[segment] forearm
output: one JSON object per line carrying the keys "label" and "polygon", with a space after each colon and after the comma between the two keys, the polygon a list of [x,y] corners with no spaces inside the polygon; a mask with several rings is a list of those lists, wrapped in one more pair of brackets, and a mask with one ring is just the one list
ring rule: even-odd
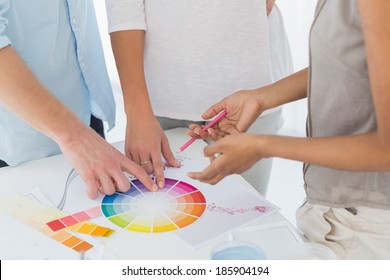
{"label": "forearm", "polygon": [[262,135],[256,136],[258,141],[258,151],[260,151],[260,157],[277,157],[318,165],[325,167],[344,170],[355,171],[377,171],[390,172],[390,144],[384,144],[377,132],[371,132],[369,133],[353,136],[323,137],[325,138],[304,138],[280,136],[266,136]]}
{"label": "forearm", "polygon": [[141,110],[143,114],[151,115],[153,114],[147,90],[144,73],[143,59],[144,51],[145,31],[141,30],[126,30],[111,33],[111,42],[114,55],[119,76],[123,93],[125,106],[125,111],[128,117],[129,116],[135,113],[139,114]]}
{"label": "forearm", "polygon": [[10,46],[0,49],[0,103],[39,130],[58,143],[64,153],[87,185],[88,194],[90,198],[95,198],[98,192],[105,194],[111,194],[118,190],[125,193],[129,187],[128,179],[123,175],[123,170],[136,176],[151,190],[155,191],[157,187],[148,175],[137,165],[130,161],[84,124],[46,89],[42,86],[16,52]]}
{"label": "forearm", "polygon": [[266,7],[267,15],[268,15],[270,14],[275,3],[275,0],[267,0],[266,3]]}
{"label": "forearm", "polygon": [[390,103],[390,70],[389,66],[390,60],[390,2],[386,0],[370,1],[357,0],[361,19],[365,48],[367,57],[367,61],[372,98],[374,106],[378,132],[381,136],[383,143],[390,143],[390,113],[389,109]]}
{"label": "forearm", "polygon": [[258,90],[256,96],[257,101],[262,105],[260,107],[268,109],[274,108],[284,104],[302,99],[307,97],[308,68],[304,69],[272,84]]}
{"label": "forearm", "polygon": [[21,58],[11,46],[0,49],[0,103],[15,114],[29,123],[35,128],[54,140],[60,144],[71,140],[72,136],[69,132],[82,127],[82,123],[38,81]]}

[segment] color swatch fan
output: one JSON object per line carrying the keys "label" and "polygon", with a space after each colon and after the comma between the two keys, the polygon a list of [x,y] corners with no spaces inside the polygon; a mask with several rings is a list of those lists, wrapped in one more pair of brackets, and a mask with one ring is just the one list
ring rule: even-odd
{"label": "color swatch fan", "polygon": [[173,231],[183,228],[197,221],[202,215],[206,209],[206,200],[202,193],[195,187],[185,182],[178,180],[165,178],[165,187],[157,192],[151,192],[137,179],[132,180],[130,190],[124,193],[116,193],[112,195],[104,197],[101,207],[103,213],[111,222],[120,227],[131,231],[147,233],[157,233]]}

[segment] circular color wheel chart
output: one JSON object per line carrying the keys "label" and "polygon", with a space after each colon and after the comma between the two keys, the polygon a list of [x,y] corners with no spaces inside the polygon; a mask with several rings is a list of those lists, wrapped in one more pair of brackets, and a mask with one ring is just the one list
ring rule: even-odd
{"label": "circular color wheel chart", "polygon": [[119,227],[132,231],[146,233],[159,233],[173,231],[183,228],[197,221],[202,215],[206,208],[206,200],[202,193],[195,187],[185,182],[178,180],[165,178],[165,188],[161,189],[156,192],[150,192],[138,179],[130,180],[131,187],[128,191],[123,193],[117,192],[113,195],[105,196],[101,206],[102,212],[106,218]]}

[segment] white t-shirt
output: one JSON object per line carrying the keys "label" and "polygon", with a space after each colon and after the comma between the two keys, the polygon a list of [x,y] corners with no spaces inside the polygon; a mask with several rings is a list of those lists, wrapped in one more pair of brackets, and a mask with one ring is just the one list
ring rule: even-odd
{"label": "white t-shirt", "polygon": [[225,97],[239,90],[257,88],[270,83],[292,72],[291,58],[280,12],[275,7],[268,20],[265,9],[265,0],[106,0],[109,32],[138,29],[145,30],[145,46],[144,59],[145,77],[153,109],[156,116],[198,121],[205,110]]}

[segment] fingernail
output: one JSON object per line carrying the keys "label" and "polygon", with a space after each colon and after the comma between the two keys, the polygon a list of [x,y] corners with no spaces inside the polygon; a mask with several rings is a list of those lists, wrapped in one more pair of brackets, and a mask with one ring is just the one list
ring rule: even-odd
{"label": "fingernail", "polygon": [[158,185],[160,189],[165,187],[163,186],[165,185],[163,181],[160,181],[159,180]]}
{"label": "fingernail", "polygon": [[158,189],[158,186],[155,184],[152,185],[152,190],[155,191],[159,190]]}

